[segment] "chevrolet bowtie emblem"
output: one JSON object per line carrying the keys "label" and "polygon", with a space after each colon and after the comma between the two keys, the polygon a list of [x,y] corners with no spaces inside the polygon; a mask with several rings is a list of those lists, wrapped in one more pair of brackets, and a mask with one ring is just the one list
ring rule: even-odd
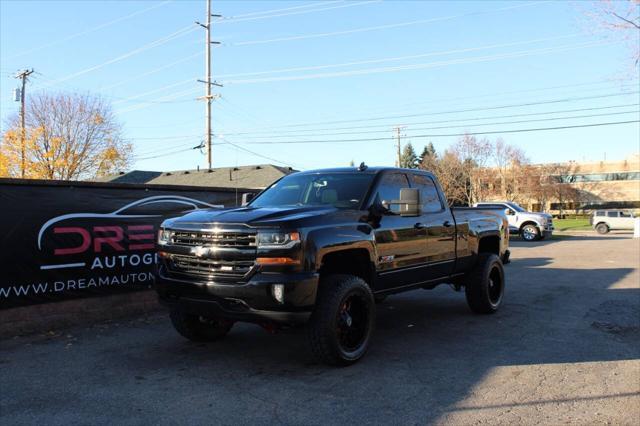
{"label": "chevrolet bowtie emblem", "polygon": [[195,255],[197,257],[203,257],[210,253],[210,249],[209,248],[200,246],[195,247],[191,248],[191,254]]}

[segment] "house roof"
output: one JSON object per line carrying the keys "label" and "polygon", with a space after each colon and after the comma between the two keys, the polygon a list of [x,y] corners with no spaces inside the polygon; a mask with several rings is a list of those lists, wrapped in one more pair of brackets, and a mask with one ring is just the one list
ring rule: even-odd
{"label": "house roof", "polygon": [[288,167],[284,167],[267,164],[259,165],[189,170],[184,170],[165,172],[135,170],[127,172],[95,179],[95,181],[105,182],[147,184],[202,186],[217,187],[263,189],[281,177],[296,171]]}

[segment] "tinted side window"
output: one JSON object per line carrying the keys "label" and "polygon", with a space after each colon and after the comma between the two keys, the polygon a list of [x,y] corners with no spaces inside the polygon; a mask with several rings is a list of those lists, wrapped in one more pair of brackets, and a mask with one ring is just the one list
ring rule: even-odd
{"label": "tinted side window", "polygon": [[420,190],[420,195],[423,206],[421,210],[425,213],[442,211],[444,207],[441,201],[434,182],[430,177],[423,175],[416,174],[412,175],[413,186]]}
{"label": "tinted side window", "polygon": [[[378,188],[378,195],[381,201],[385,201],[388,202],[394,200],[398,200],[400,196],[400,190],[404,188],[410,188],[409,183],[405,174],[399,173],[385,173],[379,183]],[[396,204],[388,206],[391,211],[396,212],[400,212],[400,206]]]}
{"label": "tinted side window", "polygon": [[618,212],[607,212],[607,217],[618,217]]}
{"label": "tinted side window", "polygon": [[626,212],[620,212],[620,217],[631,217],[631,214]]}
{"label": "tinted side window", "polygon": [[596,214],[596,216],[604,216],[604,212],[600,211],[597,211]]}

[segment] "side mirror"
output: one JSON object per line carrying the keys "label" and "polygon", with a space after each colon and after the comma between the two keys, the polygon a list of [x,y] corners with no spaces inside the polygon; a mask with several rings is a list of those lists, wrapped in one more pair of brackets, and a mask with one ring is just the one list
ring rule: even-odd
{"label": "side mirror", "polygon": [[246,206],[256,195],[255,193],[243,193],[242,196],[242,206]]}
{"label": "side mirror", "polygon": [[404,188],[400,190],[400,199],[386,202],[386,204],[391,205],[395,204],[400,206],[398,214],[404,217],[419,216],[421,212],[420,190],[416,188]]}
{"label": "side mirror", "polygon": [[421,212],[420,190],[416,188],[404,188],[400,190],[400,207],[401,205],[400,214],[402,216],[419,216]]}
{"label": "side mirror", "polygon": [[507,208],[506,210],[505,208],[505,214],[508,216],[513,215],[513,211],[511,209]]}

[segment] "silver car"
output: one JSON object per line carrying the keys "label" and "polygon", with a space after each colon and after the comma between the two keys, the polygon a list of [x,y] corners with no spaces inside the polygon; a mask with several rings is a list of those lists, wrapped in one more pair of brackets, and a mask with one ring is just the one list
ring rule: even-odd
{"label": "silver car", "polygon": [[634,230],[635,215],[631,212],[620,210],[595,210],[590,217],[590,223],[595,230],[600,234],[605,234],[612,230]]}
{"label": "silver car", "polygon": [[536,212],[528,212],[522,207],[516,203],[510,202],[496,201],[498,202],[480,202],[475,204],[475,207],[491,207],[504,209],[508,218],[510,234],[519,234],[525,241],[534,241],[545,238],[551,237],[554,229],[552,216],[548,213]]}

